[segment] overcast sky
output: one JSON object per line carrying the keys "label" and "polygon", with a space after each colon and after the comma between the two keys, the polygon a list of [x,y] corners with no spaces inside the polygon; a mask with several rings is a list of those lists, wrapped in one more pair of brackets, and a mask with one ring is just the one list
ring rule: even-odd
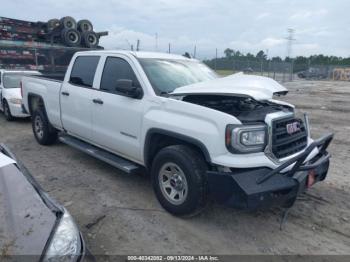
{"label": "overcast sky", "polygon": [[277,55],[284,57],[287,52],[287,28],[295,28],[292,56],[322,53],[329,55],[343,56],[350,57],[350,1],[346,0],[220,0],[213,1],[203,0],[68,0],[2,0],[0,16],[37,21],[45,21],[51,18],[58,18],[69,15],[77,19],[87,18],[91,20],[97,30],[103,31],[108,30],[110,35],[102,38],[101,42],[104,47],[110,49],[129,49],[131,44],[136,45],[136,40],[140,38],[142,50],[154,51],[156,47],[156,32],[158,36],[158,51],[166,51],[170,42],[172,52],[176,53],[193,52],[195,44],[197,48],[197,56],[201,58],[210,58],[215,56],[215,48],[218,48],[219,57],[223,54],[223,50],[227,47],[237,50],[256,54],[260,50],[268,50],[269,57]]}

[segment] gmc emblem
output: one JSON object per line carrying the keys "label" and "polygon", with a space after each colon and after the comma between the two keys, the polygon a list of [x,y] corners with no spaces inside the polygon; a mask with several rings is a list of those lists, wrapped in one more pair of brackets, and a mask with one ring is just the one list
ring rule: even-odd
{"label": "gmc emblem", "polygon": [[291,135],[301,130],[300,125],[300,123],[298,122],[294,122],[286,125],[286,129],[288,134]]}

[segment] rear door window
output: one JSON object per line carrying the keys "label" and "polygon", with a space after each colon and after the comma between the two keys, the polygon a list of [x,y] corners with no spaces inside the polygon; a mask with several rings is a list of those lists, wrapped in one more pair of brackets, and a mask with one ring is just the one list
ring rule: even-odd
{"label": "rear door window", "polygon": [[96,70],[100,57],[98,56],[79,56],[81,57],[77,57],[74,63],[71,73],[69,82],[74,85],[76,85],[86,87],[92,87]]}
{"label": "rear door window", "polygon": [[115,88],[118,79],[125,79],[132,80],[134,86],[140,86],[140,85],[134,72],[132,68],[129,63],[125,60],[121,58],[113,57],[108,57],[106,60],[103,72],[101,79],[100,89],[106,91],[113,93],[116,93]]}

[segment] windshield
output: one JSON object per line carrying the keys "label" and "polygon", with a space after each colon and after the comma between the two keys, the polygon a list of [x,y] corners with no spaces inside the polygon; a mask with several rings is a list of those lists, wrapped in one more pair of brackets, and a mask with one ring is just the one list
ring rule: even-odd
{"label": "windshield", "polygon": [[218,77],[217,74],[208,67],[202,63],[197,61],[192,61],[169,59],[160,59],[149,58],[145,59],[139,59],[140,63],[144,70],[151,84],[157,95],[167,94],[175,90],[176,88],[192,84],[199,82],[210,80]]}
{"label": "windshield", "polygon": [[5,88],[20,88],[20,84],[22,73],[5,73],[3,76],[3,84]]}

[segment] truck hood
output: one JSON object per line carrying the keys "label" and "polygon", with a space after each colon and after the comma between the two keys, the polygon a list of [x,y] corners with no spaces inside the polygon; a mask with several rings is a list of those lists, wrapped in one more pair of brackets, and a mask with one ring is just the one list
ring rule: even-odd
{"label": "truck hood", "polygon": [[273,79],[265,77],[249,75],[246,75],[242,73],[238,73],[229,76],[212,80],[197,83],[177,88],[170,94],[173,95],[206,94],[230,95],[243,96],[248,96],[253,98],[256,100],[267,100],[272,99],[273,95],[277,94],[282,95],[286,94],[288,90]]}

